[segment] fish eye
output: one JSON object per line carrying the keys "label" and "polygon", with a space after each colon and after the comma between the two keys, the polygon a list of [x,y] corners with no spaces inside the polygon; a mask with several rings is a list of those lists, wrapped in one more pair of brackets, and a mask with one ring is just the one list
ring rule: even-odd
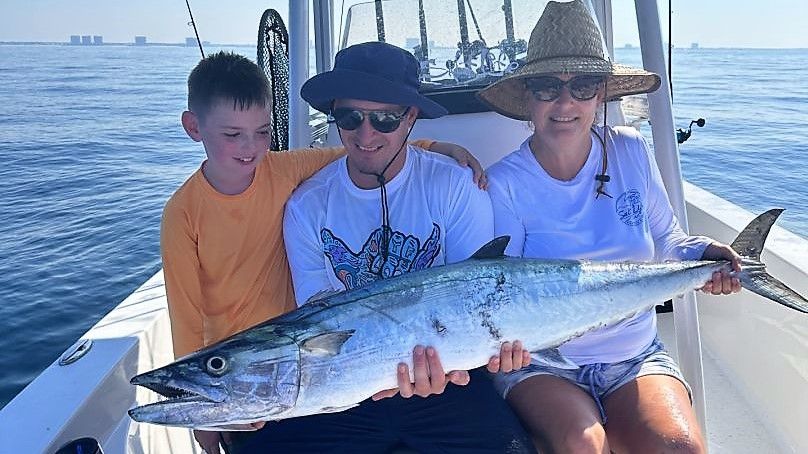
{"label": "fish eye", "polygon": [[220,375],[226,370],[227,366],[227,362],[224,357],[218,356],[212,356],[207,360],[206,365],[207,371],[211,374],[216,375]]}

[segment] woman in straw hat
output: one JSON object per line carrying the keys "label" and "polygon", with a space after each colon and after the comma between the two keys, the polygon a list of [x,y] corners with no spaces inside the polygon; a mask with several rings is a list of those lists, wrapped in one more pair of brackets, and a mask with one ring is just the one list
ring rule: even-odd
{"label": "woman in straw hat", "polygon": [[[531,35],[525,65],[479,93],[480,98],[505,117],[532,121],[534,132],[521,147],[490,168],[489,175],[497,234],[512,237],[506,253],[514,256],[603,260],[729,259],[737,272],[740,258],[727,246],[704,237],[686,236],[676,220],[654,160],[642,136],[630,128],[595,125],[596,111],[608,101],[627,95],[652,92],[661,85],[658,75],[607,61],[601,34],[587,7],[579,0],[567,3],[549,2]],[[527,368],[495,377],[498,386],[542,448],[557,452],[705,452],[705,443],[689,399],[689,389],[678,367],[657,339],[655,312],[651,309],[624,322],[588,333],[559,347],[563,360],[552,363],[537,356]],[[717,295],[741,291],[738,279],[718,272],[703,289]]]}

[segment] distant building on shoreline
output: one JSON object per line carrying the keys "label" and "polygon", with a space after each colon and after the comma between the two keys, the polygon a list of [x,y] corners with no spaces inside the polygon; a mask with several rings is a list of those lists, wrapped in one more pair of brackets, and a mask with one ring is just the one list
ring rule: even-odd
{"label": "distant building on shoreline", "polygon": [[104,45],[103,36],[99,35],[70,35],[69,44],[72,45],[85,45],[83,46],[92,45]]}

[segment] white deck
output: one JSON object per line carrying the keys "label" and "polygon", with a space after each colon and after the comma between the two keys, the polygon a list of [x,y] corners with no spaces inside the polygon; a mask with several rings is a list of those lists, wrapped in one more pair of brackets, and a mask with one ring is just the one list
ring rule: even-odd
{"label": "white deck", "polygon": [[[768,433],[761,421],[736,385],[725,375],[718,364],[718,360],[706,348],[703,357],[703,362],[707,400],[707,420],[709,452],[722,454],[739,453],[755,453],[762,454],[788,452],[777,448],[777,442],[772,435]],[[669,313],[658,316],[658,327],[662,340],[673,356],[677,357],[675,346],[673,316]]]}

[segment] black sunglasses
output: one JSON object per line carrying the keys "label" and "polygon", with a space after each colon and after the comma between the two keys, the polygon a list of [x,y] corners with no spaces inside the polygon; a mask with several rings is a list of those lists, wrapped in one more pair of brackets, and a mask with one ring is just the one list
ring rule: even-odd
{"label": "black sunglasses", "polygon": [[596,76],[580,75],[564,81],[556,77],[547,76],[525,79],[525,87],[530,91],[537,100],[548,102],[554,101],[560,97],[562,88],[567,85],[572,98],[581,101],[586,101],[595,97],[605,80],[604,76]]}
{"label": "black sunglasses", "polygon": [[375,111],[365,111],[348,108],[333,108],[327,122],[334,123],[341,129],[352,131],[360,127],[366,116],[369,120],[372,127],[377,131],[383,133],[390,133],[398,129],[402,120],[409,110],[408,106],[403,112],[385,111],[381,110]]}

